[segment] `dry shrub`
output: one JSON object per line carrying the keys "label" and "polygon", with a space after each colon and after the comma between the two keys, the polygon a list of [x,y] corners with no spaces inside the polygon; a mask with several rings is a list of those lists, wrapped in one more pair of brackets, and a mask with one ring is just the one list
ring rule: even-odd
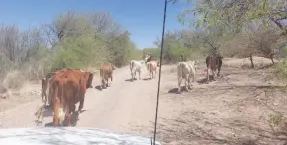
{"label": "dry shrub", "polygon": [[24,84],[25,80],[23,74],[19,71],[17,70],[13,70],[15,71],[11,71],[8,73],[7,74],[3,81],[2,80],[2,85],[11,90],[11,89],[16,90],[20,89]]}
{"label": "dry shrub", "polygon": [[275,132],[279,132],[283,131],[286,132],[287,126],[287,118],[282,115],[283,114],[278,113],[276,114],[269,114],[268,117],[268,122],[274,133]]}
{"label": "dry shrub", "polygon": [[27,80],[33,81],[38,80],[36,81],[41,80],[42,77],[44,77],[44,66],[42,65],[31,65],[27,66],[26,70],[22,72],[25,72],[21,74],[24,75]]}

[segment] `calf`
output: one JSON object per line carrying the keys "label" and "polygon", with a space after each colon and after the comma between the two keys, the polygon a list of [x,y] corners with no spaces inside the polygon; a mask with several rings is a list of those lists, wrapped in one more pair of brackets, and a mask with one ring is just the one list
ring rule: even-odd
{"label": "calf", "polygon": [[216,70],[218,70],[217,77],[220,76],[220,72],[222,64],[222,58],[223,58],[222,56],[213,54],[214,55],[210,55],[206,57],[207,74],[207,84],[210,81],[209,76],[209,70],[213,71],[212,72],[213,80],[215,80],[215,75],[214,75]]}
{"label": "calf", "polygon": [[151,79],[155,78],[157,69],[158,63],[157,61],[151,61],[147,63],[147,70],[149,71],[150,79]]}
{"label": "calf", "polygon": [[193,83],[195,80],[195,66],[197,62],[195,61],[188,61],[186,62],[178,62],[177,67],[178,86],[178,93],[182,92],[181,91],[181,85],[182,79],[185,79],[185,88],[187,92],[189,88],[190,90],[190,79],[192,75],[193,77]]}
{"label": "calf", "polygon": [[102,87],[107,87],[109,86],[108,81],[110,77],[112,83],[113,79],[113,70],[115,70],[115,67],[110,63],[106,64],[104,64],[101,66],[100,73],[101,80],[102,84],[101,87],[104,88]]}

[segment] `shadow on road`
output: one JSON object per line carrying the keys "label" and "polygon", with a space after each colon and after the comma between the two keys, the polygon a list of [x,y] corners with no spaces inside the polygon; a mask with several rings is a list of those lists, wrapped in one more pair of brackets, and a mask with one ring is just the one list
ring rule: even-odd
{"label": "shadow on road", "polygon": [[187,91],[185,88],[185,86],[182,86],[181,88],[181,92],[179,93],[178,92],[178,88],[174,88],[169,90],[168,93],[175,94],[180,94],[184,89],[184,91],[188,92]]}
{"label": "shadow on road", "polygon": [[[206,77],[198,81],[197,82],[197,83],[202,84],[207,84],[208,82],[207,83],[207,78]],[[214,81],[214,79],[212,75],[209,76],[210,82],[213,81]]]}
{"label": "shadow on road", "polygon": [[101,85],[99,85],[94,88],[100,91],[102,91]]}
{"label": "shadow on road", "polygon": [[124,81],[134,82],[132,81],[137,80],[137,78],[133,79],[127,79]]}
{"label": "shadow on road", "polygon": [[147,80],[153,80],[149,78],[145,78],[141,80],[149,81]]}

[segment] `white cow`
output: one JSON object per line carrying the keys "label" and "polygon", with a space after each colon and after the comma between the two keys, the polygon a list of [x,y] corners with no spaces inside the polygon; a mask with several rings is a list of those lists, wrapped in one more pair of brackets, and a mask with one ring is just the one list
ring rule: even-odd
{"label": "white cow", "polygon": [[136,77],[136,73],[137,71],[139,75],[139,79],[141,79],[140,75],[141,75],[142,70],[145,68],[146,64],[147,61],[150,56],[148,55],[147,54],[144,60],[132,60],[131,59],[130,64],[131,78],[132,76],[131,80],[134,80]]}
{"label": "white cow", "polygon": [[193,77],[193,83],[195,80],[195,75],[196,65],[197,61],[188,61],[184,62],[178,62],[177,67],[178,86],[178,93],[182,92],[181,91],[181,85],[182,79],[185,79],[185,86],[187,92],[189,90],[187,89],[191,89],[190,86],[190,79],[192,75]]}

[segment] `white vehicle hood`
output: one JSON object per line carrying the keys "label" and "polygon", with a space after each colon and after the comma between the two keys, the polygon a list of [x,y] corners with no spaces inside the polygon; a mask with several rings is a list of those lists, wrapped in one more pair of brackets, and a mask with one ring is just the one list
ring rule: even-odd
{"label": "white vehicle hood", "polygon": [[[4,129],[0,129],[0,143],[4,145],[94,145],[92,144],[101,145],[151,145],[151,139],[146,137],[132,135],[130,134],[114,133],[94,128],[89,128],[67,127],[38,127],[36,128],[18,128]],[[160,145],[160,143],[156,141],[156,145]]]}

